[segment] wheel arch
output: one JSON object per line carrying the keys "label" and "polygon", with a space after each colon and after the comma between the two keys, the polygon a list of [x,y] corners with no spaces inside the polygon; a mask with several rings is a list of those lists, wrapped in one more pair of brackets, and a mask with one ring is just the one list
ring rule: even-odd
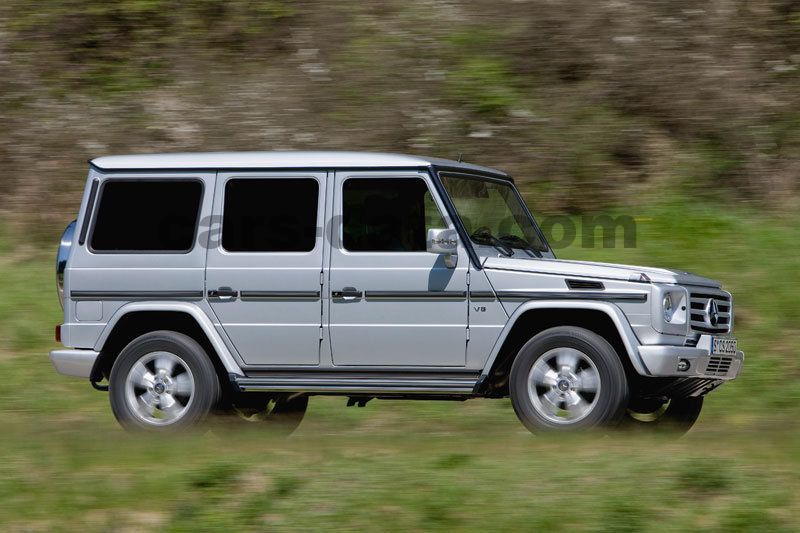
{"label": "wheel arch", "polygon": [[614,304],[608,302],[586,301],[538,301],[524,303],[518,307],[509,319],[486,362],[475,393],[492,396],[505,396],[508,391],[508,375],[513,361],[522,345],[533,336],[547,329],[558,326],[570,326],[581,327],[599,334],[607,340],[614,347],[624,366],[629,378],[648,373],[638,353],[638,340],[622,310]]}
{"label": "wheel arch", "polygon": [[111,367],[122,349],[135,338],[150,331],[161,330],[169,330],[185,334],[197,341],[208,354],[214,365],[223,387],[230,382],[230,374],[243,375],[243,371],[205,313],[197,305],[181,302],[135,302],[123,306],[112,316],[93,348],[99,355],[92,371],[91,381],[98,382],[109,375]]}

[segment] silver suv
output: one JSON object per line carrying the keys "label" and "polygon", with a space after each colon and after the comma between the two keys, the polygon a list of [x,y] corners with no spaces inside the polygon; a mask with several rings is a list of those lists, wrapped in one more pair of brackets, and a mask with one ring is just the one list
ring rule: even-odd
{"label": "silver suv", "polygon": [[684,272],[632,266],[557,260],[511,179],[501,171],[448,160],[388,154],[333,152],[269,152],[143,155],[103,157],[92,160],[78,218],[65,231],[58,254],[57,281],[65,318],[56,335],[67,348],[50,352],[59,373],[88,379],[95,388],[108,391],[114,416],[126,427],[158,430],[195,425],[213,410],[295,427],[302,418],[311,395],[346,395],[349,404],[362,406],[372,398],[457,400],[510,397],[517,416],[531,430],[562,430],[619,424],[688,430],[699,415],[705,395],[739,374],[744,357],[731,334],[734,314],[731,295],[715,281]]}

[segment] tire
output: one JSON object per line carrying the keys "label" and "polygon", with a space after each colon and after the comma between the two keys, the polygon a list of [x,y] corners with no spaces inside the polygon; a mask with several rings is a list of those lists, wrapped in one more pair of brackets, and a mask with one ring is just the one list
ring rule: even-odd
{"label": "tire", "polygon": [[692,428],[698,419],[702,409],[704,401],[704,397],[692,397],[688,398],[678,398],[672,399],[652,410],[643,411],[628,409],[622,427],[635,431],[652,431],[662,433],[670,433],[676,436],[682,436]]}
{"label": "tire", "polygon": [[155,331],[138,337],[125,347],[114,362],[109,379],[109,392],[111,407],[116,418],[123,427],[130,430],[164,431],[190,428],[201,423],[220,397],[220,384],[212,362],[201,346],[193,339],[183,334],[171,331]]}
{"label": "tire", "polygon": [[546,431],[564,431],[614,425],[619,422],[625,413],[628,395],[628,385],[623,365],[613,347],[600,335],[579,327],[564,326],[548,329],[531,338],[519,351],[512,366],[510,378],[510,395],[514,409],[519,419],[531,432]]}
{"label": "tire", "polygon": [[309,398],[307,395],[294,396],[253,393],[243,393],[243,398],[238,401],[230,408],[217,413],[224,421],[235,420],[253,423],[260,423],[265,424],[271,429],[282,435],[288,435],[295,431],[303,419],[307,410]]}

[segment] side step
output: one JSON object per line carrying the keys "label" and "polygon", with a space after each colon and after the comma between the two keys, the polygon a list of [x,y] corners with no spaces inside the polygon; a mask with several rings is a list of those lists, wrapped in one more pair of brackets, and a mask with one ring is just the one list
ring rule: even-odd
{"label": "side step", "polygon": [[302,376],[289,377],[285,375],[249,377],[231,375],[231,383],[242,392],[300,392],[346,394],[385,394],[468,395],[473,393],[477,380],[464,377],[457,378],[381,377],[374,376],[366,377],[355,377],[333,376],[328,377]]}

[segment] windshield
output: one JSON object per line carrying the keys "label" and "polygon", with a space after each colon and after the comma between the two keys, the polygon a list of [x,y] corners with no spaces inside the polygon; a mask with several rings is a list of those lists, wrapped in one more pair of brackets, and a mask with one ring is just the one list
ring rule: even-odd
{"label": "windshield", "polygon": [[481,245],[493,246],[506,255],[512,255],[510,248],[524,249],[529,255],[539,256],[549,250],[533,223],[526,207],[510,183],[468,176],[442,174],[441,179],[472,241]]}

